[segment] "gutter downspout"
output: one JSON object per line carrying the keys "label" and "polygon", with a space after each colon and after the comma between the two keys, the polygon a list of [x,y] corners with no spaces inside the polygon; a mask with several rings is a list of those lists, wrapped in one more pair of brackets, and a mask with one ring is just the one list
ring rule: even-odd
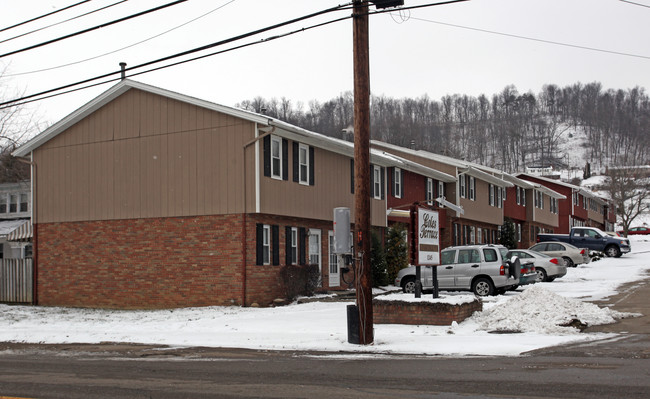
{"label": "gutter downspout", "polygon": [[[241,306],[246,306],[247,281],[246,277],[247,267],[247,208],[246,165],[246,150],[249,146],[258,142],[265,137],[271,134],[277,129],[273,126],[271,130],[258,136],[259,129],[257,123],[254,124],[254,132],[255,138],[252,140],[244,144],[242,148],[243,170],[243,195],[242,240],[242,266],[241,270],[242,276],[242,283]],[[256,187],[257,192],[260,187]],[[258,169],[255,173],[259,173]]]}
{"label": "gutter downspout", "polygon": [[[29,159],[18,157],[16,159],[21,162],[31,165],[31,178],[30,186],[32,198],[31,218],[32,226],[32,242],[38,242],[37,235],[36,210],[36,200],[35,191],[37,176],[36,164],[33,160],[33,151],[31,151]],[[38,305],[37,275],[38,255],[38,251],[37,246],[32,244],[32,305]]]}

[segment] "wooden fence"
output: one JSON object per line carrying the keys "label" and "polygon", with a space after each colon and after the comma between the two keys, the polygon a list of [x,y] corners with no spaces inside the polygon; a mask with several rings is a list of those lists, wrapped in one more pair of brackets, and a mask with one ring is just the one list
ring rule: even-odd
{"label": "wooden fence", "polygon": [[31,257],[26,259],[3,259],[0,268],[0,302],[7,303],[20,303],[31,304],[33,301],[33,265]]}

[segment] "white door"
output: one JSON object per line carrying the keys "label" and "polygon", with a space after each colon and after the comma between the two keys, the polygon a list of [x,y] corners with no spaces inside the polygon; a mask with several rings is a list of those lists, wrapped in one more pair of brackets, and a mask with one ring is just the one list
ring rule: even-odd
{"label": "white door", "polygon": [[317,264],[319,269],[319,282],[318,286],[322,286],[322,273],[321,250],[321,229],[309,229],[309,264]]}
{"label": "white door", "polygon": [[334,253],[334,232],[330,230],[328,234],[329,240],[329,287],[336,287],[340,286],[340,272],[339,263],[340,257]]}

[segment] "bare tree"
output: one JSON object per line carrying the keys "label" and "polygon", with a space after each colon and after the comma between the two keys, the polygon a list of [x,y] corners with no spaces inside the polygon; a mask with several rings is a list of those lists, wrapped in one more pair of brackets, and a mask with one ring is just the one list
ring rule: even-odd
{"label": "bare tree", "polygon": [[626,237],[631,224],[641,213],[650,209],[650,177],[647,176],[650,171],[649,166],[621,166],[617,167],[610,167],[607,174],[608,180],[605,186],[616,206],[616,212],[621,221]]}

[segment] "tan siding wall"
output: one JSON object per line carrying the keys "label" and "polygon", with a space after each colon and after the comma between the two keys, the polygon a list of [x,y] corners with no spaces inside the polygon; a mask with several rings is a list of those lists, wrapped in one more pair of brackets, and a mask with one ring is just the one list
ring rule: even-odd
{"label": "tan siding wall", "polygon": [[[542,223],[547,225],[556,227],[558,226],[559,216],[551,212],[550,202],[551,198],[547,195],[543,195],[543,205],[544,209],[535,208],[535,215],[534,222]],[[534,201],[533,204],[534,208]]]}
{"label": "tan siding wall", "polygon": [[484,222],[490,224],[503,225],[503,208],[489,205],[489,183],[478,179],[476,179],[476,191],[475,200],[471,200],[467,198],[461,198],[460,202],[465,212],[461,217],[463,219],[467,219]]}
{"label": "tan siding wall", "polygon": [[[171,99],[132,89],[73,126],[35,151],[38,187],[37,216],[39,223],[88,220],[100,220],[238,213],[243,212],[243,145],[253,138],[255,124]],[[253,170],[252,145],[247,158],[249,170]],[[254,173],[248,183],[249,196],[253,196]]]}
{"label": "tan siding wall", "polygon": [[[302,185],[293,181],[292,150],[292,142],[289,140],[289,180],[279,180],[264,176],[263,171],[263,156],[260,142],[260,171],[261,213],[291,216],[313,219],[328,220],[333,219],[333,209],[337,207],[349,207],[351,211],[351,217],[354,218],[354,197],[350,189],[350,158],[318,148],[314,149],[314,186]],[[371,223],[376,226],[386,226],[386,201],[371,199]]]}

